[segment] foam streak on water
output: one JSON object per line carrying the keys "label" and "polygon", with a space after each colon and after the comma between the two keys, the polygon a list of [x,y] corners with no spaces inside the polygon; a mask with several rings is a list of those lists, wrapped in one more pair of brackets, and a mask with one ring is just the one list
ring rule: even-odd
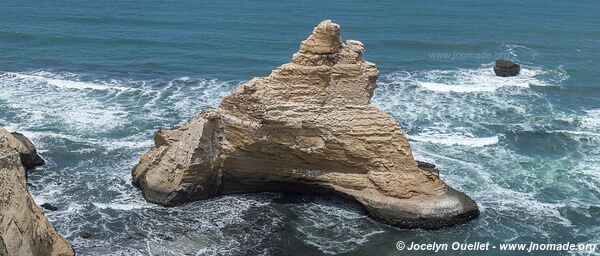
{"label": "foam streak on water", "polygon": [[464,134],[445,134],[437,133],[425,132],[414,135],[410,135],[409,139],[420,142],[426,142],[439,144],[446,145],[461,145],[471,147],[480,147],[497,144],[499,140],[498,136],[485,137],[477,138],[479,137],[474,137],[470,134],[462,135]]}

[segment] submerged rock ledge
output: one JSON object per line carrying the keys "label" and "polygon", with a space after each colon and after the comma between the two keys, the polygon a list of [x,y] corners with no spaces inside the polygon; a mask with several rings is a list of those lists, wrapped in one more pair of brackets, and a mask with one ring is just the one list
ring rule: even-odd
{"label": "submerged rock ledge", "polygon": [[293,57],[292,62],[278,67],[267,78],[255,78],[239,86],[221,102],[218,108],[202,111],[180,126],[157,132],[155,136],[155,147],[145,154],[132,171],[133,183],[140,188],[148,201],[164,205],[171,206],[224,194],[259,192],[287,192],[326,195],[338,195],[358,201],[372,217],[382,222],[407,228],[438,228],[465,222],[480,215],[476,203],[463,193],[450,188],[439,177],[437,171],[419,166],[414,159],[407,139],[395,119],[381,110],[370,105],[378,74],[375,64],[365,61],[363,43],[354,40],[340,41],[340,26],[327,20],[319,24]]}
{"label": "submerged rock ledge", "polygon": [[63,256],[74,255],[74,251],[69,243],[57,233],[43,213],[41,209],[37,206],[27,190],[25,164],[30,168],[43,163],[29,139],[18,133],[12,134],[0,127],[0,255],[14,255],[23,256],[30,255],[34,256],[41,255],[58,255]]}

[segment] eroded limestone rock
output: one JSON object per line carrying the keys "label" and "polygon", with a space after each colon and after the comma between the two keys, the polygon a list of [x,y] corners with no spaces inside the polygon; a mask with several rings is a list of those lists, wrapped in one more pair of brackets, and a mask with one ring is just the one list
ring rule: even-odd
{"label": "eroded limestone rock", "polygon": [[181,126],[159,131],[155,136],[155,147],[145,154],[132,172],[134,185],[140,187],[147,201],[171,206],[224,194],[268,191],[342,195],[361,203],[371,216],[383,222],[409,228],[436,228],[461,223],[478,216],[479,212],[476,204],[470,198],[446,185],[439,177],[437,171],[419,167],[413,157],[406,137],[395,119],[381,110],[370,105],[378,74],[375,64],[365,61],[363,43],[354,40],[340,41],[340,27],[327,19],[319,24],[293,57],[292,62],[278,67],[267,77],[253,79],[237,88],[221,102],[218,108],[202,111]]}
{"label": "eroded limestone rock", "polygon": [[42,211],[35,203],[27,190],[25,174],[25,170],[21,162],[20,155],[16,148],[18,139],[4,129],[0,127],[0,255],[21,256],[59,255],[61,256],[74,255],[71,245],[57,233],[44,215]]}

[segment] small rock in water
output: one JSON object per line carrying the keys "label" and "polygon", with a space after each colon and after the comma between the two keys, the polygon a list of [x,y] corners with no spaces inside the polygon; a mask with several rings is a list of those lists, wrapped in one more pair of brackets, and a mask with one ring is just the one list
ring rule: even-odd
{"label": "small rock in water", "polygon": [[174,241],[174,238],[168,235],[162,234],[158,234],[157,237],[162,240],[165,241],[170,241],[168,242]]}
{"label": "small rock in water", "polygon": [[80,233],[80,236],[85,239],[89,239],[93,237],[93,233],[92,233],[88,231],[84,231]]}
{"label": "small rock in water", "polygon": [[58,207],[54,206],[49,203],[45,203],[41,205],[42,208],[52,211],[57,211],[58,209]]}
{"label": "small rock in water", "polygon": [[496,75],[502,77],[506,77],[515,76],[519,74],[520,70],[520,65],[508,60],[503,60],[501,59],[496,61],[494,67],[494,71]]}

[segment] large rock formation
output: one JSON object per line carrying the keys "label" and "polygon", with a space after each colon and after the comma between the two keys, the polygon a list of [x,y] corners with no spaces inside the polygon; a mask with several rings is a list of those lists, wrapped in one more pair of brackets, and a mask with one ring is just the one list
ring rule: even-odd
{"label": "large rock formation", "polygon": [[19,139],[0,127],[0,255],[28,256],[59,255],[74,255],[71,245],[57,233],[44,215],[42,211],[35,203],[28,192],[26,185],[25,170],[21,162],[19,150],[17,150],[20,144]]}
{"label": "large rock formation", "polygon": [[155,147],[143,156],[132,172],[134,185],[140,187],[147,201],[170,206],[223,194],[268,191],[342,195],[361,203],[371,216],[380,221],[404,227],[437,228],[464,222],[478,216],[479,212],[476,204],[470,198],[446,185],[439,177],[436,171],[420,168],[413,158],[408,141],[394,118],[370,104],[378,74],[375,64],[365,61],[363,43],[354,40],[340,41],[340,27],[328,20],[319,24],[293,57],[292,62],[275,69],[269,77],[253,79],[237,88],[223,100],[218,108],[200,112],[184,124],[167,130],[160,130],[155,136]]}

